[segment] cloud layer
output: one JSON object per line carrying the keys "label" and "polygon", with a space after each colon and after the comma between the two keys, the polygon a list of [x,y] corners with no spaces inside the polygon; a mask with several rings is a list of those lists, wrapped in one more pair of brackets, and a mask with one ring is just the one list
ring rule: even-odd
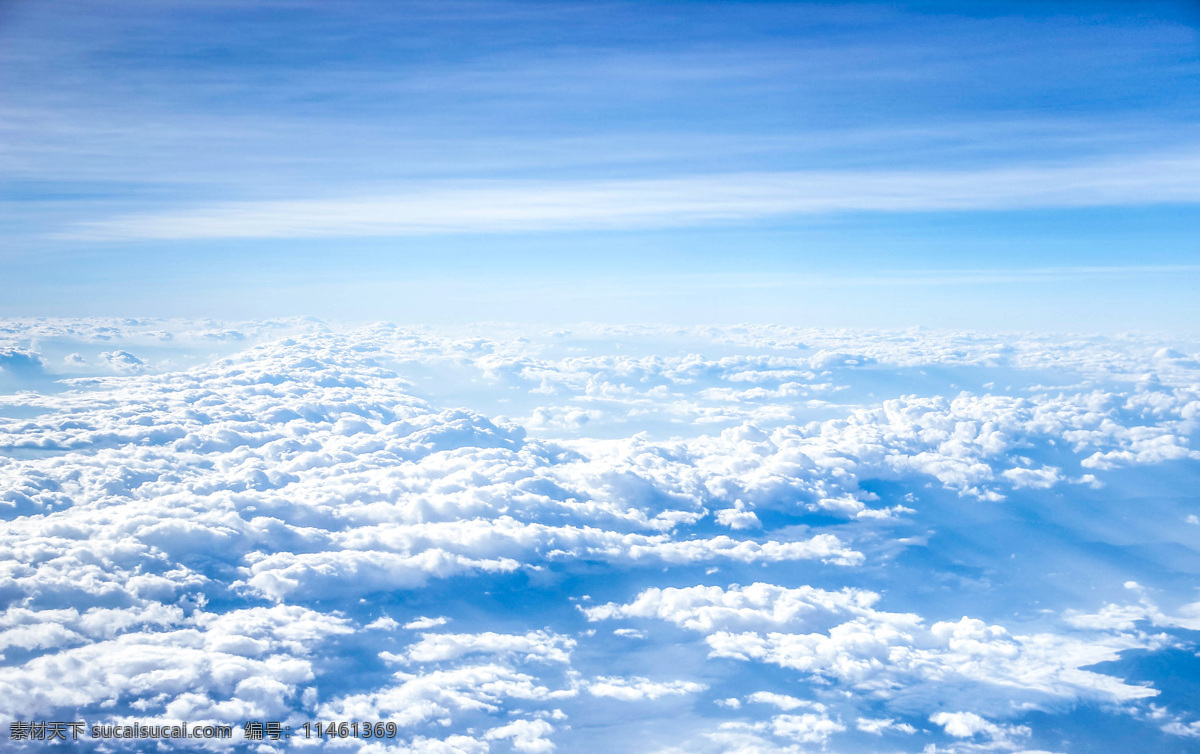
{"label": "cloud layer", "polygon": [[[1063,746],[1030,715],[1051,715],[1069,730],[1080,708],[1166,742],[1191,735],[1196,722],[1171,688],[1119,664],[1129,657],[1183,651],[1200,609],[1183,587],[1196,560],[1195,500],[1185,493],[1200,467],[1194,444],[1200,412],[1200,349],[1190,343],[920,332],[830,332],[776,328],[579,328],[567,331],[446,335],[385,325],[345,330],[306,320],[254,323],[14,320],[4,326],[5,374],[15,388],[0,401],[0,595],[0,674],[5,719],[244,721],[390,720],[409,751],[737,751],[862,750],[1012,750]],[[324,741],[373,751],[372,741]]]}

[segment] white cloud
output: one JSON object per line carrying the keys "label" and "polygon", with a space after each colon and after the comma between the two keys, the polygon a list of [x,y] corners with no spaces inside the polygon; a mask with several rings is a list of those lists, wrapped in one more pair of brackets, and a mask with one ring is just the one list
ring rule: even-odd
{"label": "white cloud", "polygon": [[623,701],[655,700],[665,696],[674,696],[695,693],[705,690],[707,686],[699,683],[683,681],[655,682],[643,677],[624,678],[620,677],[598,677],[587,684],[587,691],[593,696],[614,698]]}
{"label": "white cloud", "polygon": [[941,211],[1051,207],[1082,207],[1200,201],[1200,185],[1194,177],[1200,162],[1193,153],[1148,156],[1103,162],[968,171],[824,172],[749,173],[601,182],[479,182],[427,186],[413,193],[385,196],[229,203],[185,212],[118,217],[82,225],[69,237],[108,240],[226,238],[281,238],[408,235],[461,232],[656,227],[793,214],[851,211]]}
{"label": "white cloud", "polygon": [[411,727],[432,721],[452,720],[455,715],[478,711],[495,712],[511,700],[532,701],[562,698],[547,687],[539,684],[534,676],[493,663],[478,665],[466,665],[420,673],[395,673],[393,684],[374,691],[343,696],[320,706],[318,712],[322,719],[387,720],[403,727]]}
{"label": "white cloud", "polygon": [[119,350],[118,351],[106,352],[100,355],[103,360],[109,364],[111,368],[118,372],[131,373],[137,373],[145,370],[145,363],[140,359],[127,351]]}
{"label": "white cloud", "polygon": [[[1123,632],[1133,631],[1137,623],[1144,621],[1153,626],[1162,627],[1175,627],[1191,630],[1200,630],[1200,602],[1189,603],[1178,606],[1175,615],[1168,615],[1153,601],[1142,594],[1138,604],[1126,604],[1106,603],[1097,613],[1086,613],[1076,610],[1067,610],[1064,615],[1065,620],[1072,625],[1090,629]],[[1126,589],[1136,592],[1144,592],[1139,584],[1131,581],[1125,584]]]}
{"label": "white cloud", "polygon": [[521,635],[501,634],[490,632],[475,634],[423,634],[419,641],[409,647],[405,656],[411,662],[439,662],[458,659],[466,655],[485,654],[508,656],[530,661],[566,663],[570,662],[570,653],[577,642],[564,636],[544,631],[535,631]]}
{"label": "white cloud", "polygon": [[823,744],[834,734],[845,730],[845,726],[838,722],[822,714],[805,713],[797,714],[778,715],[771,719],[771,731],[777,736],[798,741],[802,743],[810,743]]}
{"label": "white cloud", "polygon": [[814,744],[826,748],[832,736],[846,730],[843,724],[821,712],[807,712],[799,714],[787,714],[775,715],[766,720],[755,722],[728,722],[720,724],[717,732],[707,734],[708,738],[722,745],[722,751],[737,752],[800,752],[809,750],[804,744]]}
{"label": "white cloud", "polygon": [[[1001,496],[1049,514],[1073,514],[1081,466],[1095,468],[1096,483],[1116,479],[1129,464],[1191,464],[1200,407],[1195,368],[1152,341],[808,330],[760,327],[673,330],[593,326],[535,337],[448,336],[381,325],[343,332],[315,323],[191,323],[27,320],[11,323],[0,345],[34,355],[47,371],[71,352],[87,357],[71,373],[108,369],[101,352],[146,355],[141,369],[76,378],[59,392],[0,395],[0,591],[9,606],[0,616],[1,683],[13,714],[70,709],[97,715],[184,715],[193,720],[316,713],[327,719],[392,720],[403,726],[402,751],[479,751],[491,746],[546,747],[557,734],[541,725],[559,705],[585,719],[601,697],[668,704],[709,689],[725,706],[697,705],[723,717],[688,732],[695,750],[791,751],[825,745],[851,725],[866,736],[912,733],[912,722],[952,709],[943,730],[978,730],[953,747],[1018,747],[1022,709],[1061,711],[1080,699],[1141,711],[1157,690],[1089,669],[1130,649],[1167,647],[1170,632],[1198,626],[1196,605],[1164,591],[1151,571],[1117,576],[1144,582],[1130,601],[1064,611],[1043,593],[1045,611],[1010,624],[1006,604],[983,611],[977,593],[930,578],[940,620],[882,608],[895,603],[896,552],[937,554],[939,529],[954,535]],[[1003,369],[990,387],[915,393],[889,375],[932,367],[974,373]],[[792,683],[787,694],[730,687],[730,664],[767,663]],[[332,651],[355,657],[364,673],[338,677],[322,659]],[[1182,537],[1146,513],[1143,534],[1173,543]],[[1174,711],[1152,723],[1184,736],[1191,723]],[[707,571],[746,585],[691,586]],[[581,631],[572,600],[590,624],[611,620],[612,631]],[[541,428],[494,415],[501,404],[508,417],[547,416]],[[974,553],[993,572],[1012,574],[1005,562]],[[225,354],[191,359],[192,346]],[[878,399],[854,385],[869,376]],[[653,350],[670,336],[687,345]]]}
{"label": "white cloud", "polygon": [[1020,468],[1011,468],[1002,472],[1002,476],[1009,480],[1016,489],[1027,488],[1044,489],[1052,487],[1062,479],[1060,469],[1045,467],[1040,469]]}
{"label": "white cloud", "polygon": [[484,736],[486,740],[511,740],[513,748],[518,751],[533,754],[540,754],[551,751],[555,748],[553,743],[545,737],[553,731],[553,726],[543,720],[518,720],[509,724],[489,730]]}
{"label": "white cloud", "polygon": [[581,609],[590,621],[619,618],[654,618],[666,620],[688,629],[709,633],[722,629],[738,627],[804,625],[807,619],[827,620],[829,616],[875,614],[871,607],[880,596],[870,591],[848,588],[833,592],[807,586],[791,589],[764,583],[756,583],[743,587],[722,588],[718,586],[658,589],[652,588],[642,591],[633,602],[623,605],[612,603]]}
{"label": "white cloud", "polygon": [[1172,735],[1188,738],[1200,738],[1200,720],[1185,724],[1179,721],[1173,721],[1162,726],[1162,730]]}
{"label": "white cloud", "polygon": [[276,600],[288,598],[319,599],[345,594],[348,589],[360,594],[396,589],[410,589],[425,585],[430,578],[442,578],[472,572],[502,572],[515,570],[520,564],[512,559],[472,559],[433,548],[412,556],[383,552],[278,553],[252,563],[246,584],[257,592]]}
{"label": "white cloud", "polygon": [[785,711],[790,711],[800,708],[811,708],[824,713],[825,708],[823,704],[800,699],[787,695],[761,691],[752,693],[745,700],[749,702],[769,704]]}
{"label": "white cloud", "polygon": [[744,530],[761,528],[761,523],[754,511],[746,511],[741,501],[737,501],[737,505],[733,508],[719,510],[716,516],[718,523],[736,530]]}
{"label": "white cloud", "polygon": [[1022,726],[1002,726],[992,723],[976,714],[969,712],[938,712],[928,718],[935,724],[942,726],[946,734],[958,738],[971,738],[976,736],[983,735],[996,742],[1005,742],[1015,736],[1028,736],[1031,732],[1029,728]]}
{"label": "white cloud", "polygon": [[807,587],[791,589],[758,582],[749,586],[647,589],[628,605],[610,603],[582,609],[590,621],[623,618],[657,618],[704,634],[712,656],[770,663],[884,699],[927,698],[962,699],[969,687],[971,701],[980,708],[1008,710],[1018,698],[1037,704],[1078,699],[1130,701],[1156,696],[1155,689],[1127,684],[1114,677],[1082,669],[1118,657],[1118,651],[1154,645],[1153,641],[1133,634],[1076,636],[1057,634],[1012,635],[1004,628],[966,617],[956,621],[938,621],[927,628],[919,615],[881,612],[873,607],[879,595],[851,588],[833,592]]}
{"label": "white cloud", "polygon": [[[36,657],[22,664],[0,668],[0,688],[6,689],[0,713],[8,718],[48,713],[57,708],[94,705],[110,700],[156,699],[155,707],[169,715],[179,714],[179,705],[190,699],[203,699],[201,704],[186,702],[192,719],[229,717],[240,714],[277,715],[286,711],[285,699],[295,694],[299,685],[314,679],[310,655],[313,648],[327,638],[351,632],[345,620],[296,607],[279,606],[271,608],[251,608],[223,614],[197,613],[185,621],[175,615],[139,617],[144,630],[127,632]],[[206,698],[207,693],[228,694],[228,700],[215,705]],[[79,619],[86,626],[86,614]]]}
{"label": "white cloud", "polygon": [[881,735],[887,731],[896,731],[910,735],[916,733],[916,729],[912,725],[905,723],[897,723],[893,718],[872,718],[860,717],[856,722],[856,728],[861,731],[875,735]]}

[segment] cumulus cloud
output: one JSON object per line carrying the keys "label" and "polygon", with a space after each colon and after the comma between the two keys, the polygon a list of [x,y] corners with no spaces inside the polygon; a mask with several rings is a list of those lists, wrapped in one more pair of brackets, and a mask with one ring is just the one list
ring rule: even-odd
{"label": "cumulus cloud", "polygon": [[941,726],[947,735],[957,739],[982,739],[988,742],[977,747],[986,750],[1012,750],[1025,748],[1018,743],[1019,739],[1027,738],[1031,733],[1031,729],[1025,726],[1006,726],[993,723],[974,713],[968,712],[943,712],[936,713],[929,718],[931,722]]}
{"label": "cumulus cloud", "polygon": [[[1154,645],[1144,637],[1129,634],[1076,636],[1059,634],[1011,635],[1005,628],[968,617],[955,621],[938,621],[927,627],[916,614],[882,612],[873,606],[881,599],[877,593],[849,588],[834,592],[808,587],[788,588],[758,583],[747,586],[646,589],[633,602],[581,608],[590,621],[654,617],[704,634],[711,656],[767,663],[796,671],[825,683],[834,682],[905,709],[911,699],[969,697],[979,709],[1008,710],[1018,698],[1034,704],[1082,699],[1122,702],[1154,697],[1159,692],[1082,668],[1116,658],[1121,650]],[[801,701],[764,693],[749,700],[800,706]]]}
{"label": "cumulus cloud", "polygon": [[722,525],[738,530],[761,528],[761,523],[755,512],[746,510],[741,501],[736,501],[735,507],[721,510],[717,512],[717,521]]}
{"label": "cumulus cloud", "polygon": [[1186,738],[1200,738],[1200,719],[1186,724],[1179,721],[1172,721],[1162,726],[1162,730],[1170,734]]}
{"label": "cumulus cloud", "polygon": [[544,720],[517,720],[512,723],[489,730],[483,737],[487,740],[510,740],[515,750],[532,754],[539,754],[551,751],[556,747],[546,736],[553,731],[553,726]]}
{"label": "cumulus cloud", "polygon": [[137,373],[145,370],[146,366],[144,361],[137,357],[127,351],[121,350],[105,352],[100,355],[103,360],[115,371],[127,373]]}
{"label": "cumulus cloud", "polygon": [[708,734],[708,738],[720,744],[723,751],[753,752],[757,751],[772,752],[800,752],[809,750],[806,745],[826,746],[833,735],[845,731],[846,727],[838,721],[822,713],[807,712],[799,714],[785,714],[775,715],[766,720],[754,722],[729,722],[721,724],[716,732]]}
{"label": "cumulus cloud", "polygon": [[331,701],[317,709],[322,719],[389,720],[405,728],[432,721],[453,720],[455,715],[477,711],[496,712],[512,699],[526,702],[561,698],[565,695],[538,683],[535,676],[492,663],[479,665],[465,665],[422,673],[395,673],[392,684],[368,693],[347,695]]}
{"label": "cumulus cloud", "polygon": [[[246,715],[279,715],[287,710],[286,700],[314,676],[310,657],[313,647],[332,636],[351,632],[345,620],[296,607],[279,606],[272,608],[251,608],[223,614],[197,613],[185,621],[176,613],[126,616],[127,626],[143,625],[143,630],[127,630],[107,638],[105,631],[117,632],[110,625],[93,630],[91,642],[64,641],[68,648],[40,655],[22,664],[0,668],[0,687],[5,690],[2,714],[8,718],[49,713],[56,709],[138,699],[158,701],[159,710],[169,715],[184,714],[198,720]],[[86,636],[87,624],[104,625],[102,615],[89,611],[74,622]],[[211,702],[212,694],[227,696],[226,702]]]}
{"label": "cumulus cloud", "polygon": [[861,717],[856,722],[856,728],[861,731],[875,735],[882,735],[885,731],[889,731],[893,730],[910,735],[916,733],[916,729],[912,725],[905,723],[897,723],[893,718],[871,718]]}
{"label": "cumulus cloud", "polygon": [[389,616],[381,616],[381,617],[365,625],[364,628],[369,629],[373,629],[386,631],[390,631],[400,627],[400,624]]}
{"label": "cumulus cloud", "polygon": [[705,690],[707,686],[699,683],[682,681],[654,682],[642,677],[629,678],[611,677],[600,677],[588,683],[587,690],[591,695],[599,697],[608,697],[624,701],[654,700],[662,697],[696,693]]}
{"label": "cumulus cloud", "polygon": [[0,348],[0,372],[5,372],[19,377],[40,376],[44,371],[44,364],[40,355],[32,351],[13,348]]}
{"label": "cumulus cloud", "polygon": [[[1047,591],[1038,606],[997,606],[979,595],[1005,589],[1012,534],[987,528],[989,552],[947,554],[947,541],[977,541],[979,521],[1017,521],[1027,510],[1066,529],[1061,516],[1102,509],[1074,498],[1149,466],[1178,475],[1199,457],[1191,446],[1200,422],[1200,385],[1191,348],[1145,341],[908,332],[842,332],[763,327],[673,329],[591,326],[563,332],[510,336],[442,335],[381,324],[348,331],[305,320],[260,323],[15,320],[0,335],[0,346],[59,385],[0,396],[0,653],[6,715],[79,713],[110,720],[154,715],[220,721],[266,716],[394,721],[403,729],[394,744],[406,751],[549,751],[572,724],[610,726],[597,716],[613,702],[687,704],[706,691],[725,702],[696,706],[721,715],[677,735],[697,750],[795,751],[865,739],[902,749],[922,724],[957,747],[1018,747],[1038,735],[1018,717],[1031,708],[1054,713],[1086,700],[1142,715],[1150,698],[1171,712],[1153,720],[1154,729],[1185,737],[1194,725],[1164,689],[1126,681],[1101,667],[1130,649],[1159,651],[1200,623],[1194,600],[1131,587],[1124,597],[1068,598]],[[1146,502],[1129,538],[1162,543],[1156,553],[1185,552],[1187,526],[1157,527]],[[786,684],[753,690],[730,680],[750,663]],[[929,367],[964,383],[917,390],[903,380]],[[1104,577],[1144,581],[1173,567],[1165,554],[1145,573]],[[1192,514],[1163,495],[1173,523]],[[1119,539],[1100,519],[1087,536]],[[926,566],[919,585],[893,580]]]}
{"label": "cumulus cloud", "polygon": [[520,635],[512,635],[489,632],[478,634],[423,634],[419,641],[409,647],[405,655],[406,660],[417,662],[436,662],[457,659],[466,655],[485,654],[517,657],[525,661],[534,661],[567,663],[576,642],[566,637],[544,631],[536,631]]}
{"label": "cumulus cloud", "polygon": [[834,592],[807,586],[791,589],[764,583],[757,583],[744,587],[736,586],[726,589],[719,586],[678,588],[651,588],[641,592],[633,602],[626,604],[610,603],[581,609],[591,621],[619,618],[654,618],[666,620],[688,629],[709,633],[719,629],[767,625],[776,626],[799,624],[807,617],[874,614],[871,606],[879,600],[879,594],[863,590],[847,588]]}

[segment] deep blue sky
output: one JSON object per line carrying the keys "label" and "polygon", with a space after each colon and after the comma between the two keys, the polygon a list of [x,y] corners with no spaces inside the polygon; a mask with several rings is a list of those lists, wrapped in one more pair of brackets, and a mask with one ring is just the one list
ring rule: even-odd
{"label": "deep blue sky", "polygon": [[1200,108],[1199,3],[1024,2],[845,4],[726,3],[18,2],[0,4],[0,272],[5,314],[292,314],[436,321],[460,319],[726,321],[1195,331],[1199,296]]}

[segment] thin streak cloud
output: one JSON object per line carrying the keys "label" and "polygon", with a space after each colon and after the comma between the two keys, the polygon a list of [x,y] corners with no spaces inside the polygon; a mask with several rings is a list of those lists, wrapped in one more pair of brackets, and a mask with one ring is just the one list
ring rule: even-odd
{"label": "thin streak cloud", "polygon": [[59,237],[101,241],[397,236],[482,232],[512,232],[675,227],[718,221],[750,220],[791,215],[861,211],[882,212],[976,211],[1140,205],[1200,202],[1200,156],[1190,153],[1094,163],[961,171],[854,171],[747,173],[620,181],[480,181],[436,184],[387,196],[235,202],[174,212],[122,216],[79,224]]}

